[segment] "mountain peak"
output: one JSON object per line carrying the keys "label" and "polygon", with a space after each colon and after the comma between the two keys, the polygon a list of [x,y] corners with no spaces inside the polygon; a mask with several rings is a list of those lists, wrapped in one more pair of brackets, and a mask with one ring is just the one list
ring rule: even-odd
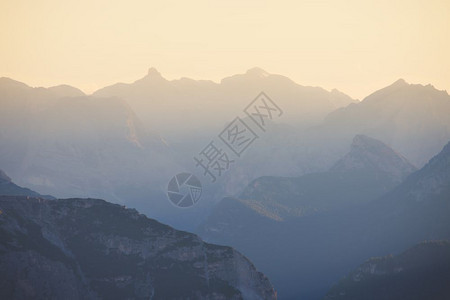
{"label": "mountain peak", "polygon": [[265,77],[269,76],[270,74],[264,70],[258,67],[255,67],[248,70],[247,70],[246,74],[251,76],[258,77],[262,78]]}
{"label": "mountain peak", "polygon": [[147,75],[140,79],[134,82],[136,83],[146,85],[152,82],[161,83],[162,81],[166,81],[166,80],[156,68],[152,67],[151,66],[148,70]]}
{"label": "mountain peak", "polygon": [[154,67],[150,67],[147,74],[147,77],[162,77],[161,73],[155,68]]}
{"label": "mountain peak", "polygon": [[161,77],[161,73],[153,67],[152,67],[148,69],[147,76],[156,76]]}
{"label": "mountain peak", "polygon": [[369,170],[382,172],[387,174],[400,182],[416,169],[415,167],[408,162],[406,158],[396,152],[391,148],[382,142],[364,135],[355,135],[352,143],[350,152],[335,164],[330,170],[331,171],[344,172],[356,170]]}
{"label": "mountain peak", "polygon": [[397,80],[390,86],[407,86],[408,84],[403,78],[401,78]]}

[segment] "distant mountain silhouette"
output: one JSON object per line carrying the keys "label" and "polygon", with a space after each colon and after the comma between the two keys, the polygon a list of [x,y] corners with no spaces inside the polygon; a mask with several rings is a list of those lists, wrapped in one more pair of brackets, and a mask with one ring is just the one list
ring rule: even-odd
{"label": "distant mountain silhouette", "polygon": [[[226,198],[222,201],[228,204],[218,205],[206,223],[203,230],[210,231],[213,236],[217,233],[213,228],[223,227],[227,225],[232,226],[239,231],[240,221],[247,222],[248,218],[243,216],[248,214],[247,210],[254,210],[254,213],[279,221],[295,217],[299,217],[314,214],[318,212],[344,208],[349,205],[366,203],[382,195],[397,185],[416,169],[403,157],[381,142],[365,136],[359,135],[353,139],[350,152],[340,160],[327,172],[309,174],[298,177],[280,177],[266,176],[255,179],[245,188],[239,198]],[[234,229],[224,227],[219,233],[232,234]],[[202,232],[203,236],[210,237],[207,232]],[[233,208],[235,206],[243,206],[238,210]],[[226,205],[231,212],[224,211]],[[233,205],[229,202],[241,202]]]}
{"label": "distant mountain silhouette", "polygon": [[130,84],[119,83],[96,91],[93,95],[97,97],[120,97],[126,100],[146,125],[166,136],[171,136],[175,133],[192,133],[199,130],[204,131],[209,128],[217,130],[232,119],[263,90],[286,112],[282,120],[289,123],[307,125],[316,124],[323,119],[325,115],[337,108],[345,106],[356,101],[344,94],[337,91],[329,92],[321,88],[300,86],[285,76],[270,74],[259,68],[250,69],[246,73],[225,78],[218,84],[211,81],[195,80],[185,78],[170,81],[163,78],[156,69],[150,68],[146,76]]}
{"label": "distant mountain silhouette", "polygon": [[67,85],[60,85],[56,86],[48,88],[48,90],[49,90],[57,95],[62,98],[63,97],[78,97],[85,96],[85,94],[80,90],[71,86]]}
{"label": "distant mountain silhouette", "polygon": [[[450,96],[444,91],[440,91],[429,85],[425,86],[412,84],[407,84],[403,79],[390,86],[375,92],[361,101],[333,111],[319,125],[306,128],[299,126],[283,124],[276,124],[247,152],[245,157],[232,170],[227,181],[224,195],[237,195],[253,180],[261,175],[291,177],[307,174],[327,171],[341,158],[348,152],[348,147],[355,135],[365,135],[376,139],[387,145],[406,158],[415,166],[420,168],[432,157],[438,153],[450,138]],[[232,178],[240,178],[233,182]]]}
{"label": "distant mountain silhouette", "polygon": [[49,99],[69,97],[74,97],[85,96],[85,94],[80,90],[74,87],[67,85],[61,85],[48,88],[39,87],[35,88],[30,87],[24,83],[5,77],[0,77],[0,94],[2,97],[0,100],[4,101],[9,98],[16,96],[20,96],[24,99],[34,98],[41,99],[45,98]]}
{"label": "distant mountain silhouette", "polygon": [[[430,85],[410,84],[401,79],[389,86],[373,93],[360,102],[335,111],[328,115],[322,125],[313,132],[316,137],[320,136],[324,141],[340,139],[342,141],[350,139],[356,134],[364,134],[380,140],[406,156],[414,165],[421,167],[443,147],[450,138],[450,96],[444,91],[439,91]],[[334,147],[342,147],[342,144],[335,143]]]}
{"label": "distant mountain silhouette", "polygon": [[[41,193],[62,197],[75,196],[94,196],[117,202],[124,201],[175,226],[186,226],[172,223],[167,218],[174,218],[177,222],[186,216],[186,222],[201,222],[207,211],[225,196],[238,196],[250,182],[262,176],[296,177],[307,174],[326,172],[348,152],[348,147],[355,135],[361,134],[378,139],[408,159],[414,165],[420,167],[440,149],[450,137],[448,122],[449,95],[430,86],[411,85],[401,81],[374,93],[361,102],[356,101],[336,90],[329,92],[321,88],[300,86],[285,76],[271,74],[259,68],[225,78],[219,83],[193,79],[165,80],[157,70],[151,68],[145,77],[130,84],[118,84],[98,90],[93,96],[83,96],[82,92],[72,87],[34,88],[8,78],[0,78],[0,164],[21,186],[27,186]],[[168,180],[180,170],[201,171],[193,165],[192,158],[234,118],[243,114],[242,109],[263,89],[284,111],[283,115],[255,142],[208,193],[209,200],[199,202],[195,216],[179,212],[166,201],[164,193]],[[164,209],[164,213],[147,200],[151,194]],[[395,177],[397,181],[403,179],[401,170]],[[391,167],[388,161],[383,168]]]}

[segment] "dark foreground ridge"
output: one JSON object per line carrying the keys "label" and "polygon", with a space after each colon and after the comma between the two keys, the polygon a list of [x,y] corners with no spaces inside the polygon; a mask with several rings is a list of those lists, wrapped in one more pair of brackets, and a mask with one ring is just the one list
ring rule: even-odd
{"label": "dark foreground ridge", "polygon": [[0,299],[9,299],[175,299],[276,299],[276,294],[268,279],[261,273],[243,256],[232,248],[205,243],[196,235],[176,230],[146,217],[135,210],[96,199],[78,199],[52,200],[22,196],[0,196]]}

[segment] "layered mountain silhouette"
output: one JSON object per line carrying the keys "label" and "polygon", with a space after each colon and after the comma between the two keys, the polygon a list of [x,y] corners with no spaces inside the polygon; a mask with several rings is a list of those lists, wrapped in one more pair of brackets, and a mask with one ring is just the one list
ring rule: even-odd
{"label": "layered mountain silhouette", "polygon": [[[363,135],[358,135],[353,139],[350,152],[341,159],[327,172],[309,174],[298,177],[278,177],[268,176],[255,179],[244,190],[238,198],[224,198],[215,209],[202,229],[204,235],[208,236],[208,230],[214,235],[218,227],[227,225],[240,227],[240,223],[235,220],[241,219],[244,223],[248,221],[246,210],[252,210],[257,214],[278,221],[315,214],[319,212],[345,208],[350,205],[356,205],[369,202],[387,192],[401,182],[416,169],[402,156],[381,142]],[[231,235],[234,230],[225,227],[221,232]]]}
{"label": "layered mountain silhouette", "polygon": [[[256,68],[223,79],[220,83],[190,79],[168,80],[152,67],[145,77],[129,84],[119,83],[86,95],[76,88],[65,85],[48,88],[35,88],[8,78],[0,78],[0,167],[0,204],[0,254],[1,298],[127,298],[181,298],[272,298],[276,296],[270,283],[248,260],[231,248],[204,243],[197,236],[170,228],[124,207],[99,200],[78,198],[95,197],[137,208],[148,216],[185,230],[191,230],[199,224],[198,233],[209,242],[232,246],[247,256],[269,277],[283,299],[318,299],[324,297],[362,297],[360,290],[367,287],[373,296],[384,297],[386,290],[377,289],[380,283],[392,280],[399,289],[389,289],[389,294],[407,295],[404,288],[421,268],[432,278],[442,278],[433,266],[446,261],[434,260],[448,244],[426,244],[411,248],[422,241],[450,239],[450,142],[450,95],[429,85],[409,84],[402,79],[368,96],[360,102],[336,90],[330,92],[318,87],[302,86],[285,77]],[[235,117],[245,115],[243,110],[263,90],[283,111],[282,117],[271,123],[266,132],[258,131],[258,139],[233,164],[214,186],[192,160]],[[180,209],[172,205],[166,196],[169,180],[179,173],[195,173],[202,183],[202,198],[192,208]],[[41,194],[74,198],[66,200],[51,200]],[[412,264],[416,257],[425,264]],[[228,147],[221,143],[222,152]]]}
{"label": "layered mountain silhouette", "polygon": [[[348,152],[348,147],[355,135],[365,135],[379,140],[403,155],[415,166],[420,168],[443,147],[450,138],[450,97],[447,92],[438,90],[430,85],[409,84],[401,80],[372,94],[361,101],[335,110],[326,117],[319,125],[306,128],[285,124],[276,124],[266,133],[245,153],[245,157],[236,165],[225,184],[225,195],[234,196],[240,194],[245,187],[254,179],[261,176],[283,176],[292,177],[312,173],[327,171],[341,158]],[[284,115],[279,121],[284,123]]]}
{"label": "layered mountain silhouette", "polygon": [[[282,197],[271,198],[272,209],[267,209],[267,199],[263,198],[251,207],[243,200],[227,199],[217,206],[215,213],[216,223],[213,217],[199,231],[200,235],[212,242],[231,245],[247,255],[263,272],[269,276],[279,292],[280,297],[291,299],[302,297],[309,299],[318,299],[324,296],[333,283],[356,267],[360,263],[371,257],[398,253],[417,243],[426,240],[450,239],[450,207],[449,202],[450,188],[450,143],[424,167],[408,176],[401,184],[376,199],[369,201],[370,191],[367,197],[361,192],[358,204],[312,214],[301,217],[280,219],[276,204],[277,199],[281,199],[280,203],[294,203],[300,199],[302,189],[294,190],[298,194],[278,191]],[[330,186],[324,183],[319,187],[327,191]],[[339,200],[339,193],[335,191],[334,198]],[[354,185],[348,188],[356,190],[358,186]],[[308,185],[304,185],[303,190],[307,191]]]}
{"label": "layered mountain silhouette", "polygon": [[[312,134],[320,137],[322,142],[330,141],[335,148],[339,148],[343,146],[341,142],[350,139],[356,134],[364,134],[380,140],[406,156],[414,165],[421,167],[443,147],[450,138],[450,97],[446,91],[439,91],[431,85],[409,84],[401,79],[389,86],[373,93],[360,102],[335,111],[327,116],[323,123]],[[342,141],[336,143],[336,139]]]}
{"label": "layered mountain silhouette", "polygon": [[156,133],[144,126],[124,100],[117,98],[97,98],[80,94],[76,89],[65,86],[54,88],[33,88],[13,80],[2,78],[0,84],[0,165],[20,186],[27,186],[43,194],[50,194],[56,197],[96,197],[119,203],[123,202],[143,210],[148,214],[163,215],[162,211],[171,209],[171,205],[166,200],[163,188],[169,178],[181,169],[171,157],[169,148],[162,138]]}
{"label": "layered mountain silhouette", "polygon": [[[219,83],[185,78],[167,81],[156,69],[150,69],[145,77],[130,84],[118,84],[98,90],[91,96],[84,95],[79,89],[64,85],[50,88],[33,88],[8,78],[0,78],[0,165],[21,186],[27,186],[42,194],[49,194],[59,197],[96,197],[136,207],[147,214],[184,229],[194,229],[222,197],[240,195],[245,187],[255,179],[264,176],[296,177],[307,174],[328,172],[333,165],[348,152],[348,147],[355,135],[360,134],[376,138],[405,156],[413,165],[420,167],[450,139],[448,118],[450,98],[447,93],[429,86],[413,85],[400,81],[371,95],[359,102],[336,90],[329,92],[321,88],[302,86],[285,77],[254,68],[244,73],[225,78]],[[179,172],[197,172],[200,178],[203,171],[196,167],[192,160],[234,118],[243,114],[242,109],[263,90],[283,109],[283,116],[269,127],[266,133],[258,132],[259,137],[210,191],[203,190],[209,201],[199,201],[195,208],[182,213],[170,204],[165,194],[168,181]]]}
{"label": "layered mountain silhouette", "polygon": [[119,83],[98,90],[93,95],[97,97],[120,97],[126,100],[146,125],[169,137],[175,142],[185,134],[193,135],[196,131],[209,129],[208,133],[213,134],[240,113],[244,107],[252,101],[262,90],[277,103],[283,110],[285,114],[283,118],[286,123],[305,126],[319,123],[328,113],[338,108],[357,102],[348,96],[336,90],[329,92],[321,88],[301,86],[288,78],[280,75],[270,74],[259,68],[250,69],[244,74],[240,74],[225,78],[219,83],[201,80],[198,81],[186,78],[168,81],[155,68],[150,68],[146,76],[130,84]]}
{"label": "layered mountain silhouette", "polygon": [[382,257],[372,258],[360,266],[343,279],[327,293],[325,299],[356,299],[360,300],[379,299],[446,299],[450,293],[450,241],[431,241],[419,244],[398,255]]}

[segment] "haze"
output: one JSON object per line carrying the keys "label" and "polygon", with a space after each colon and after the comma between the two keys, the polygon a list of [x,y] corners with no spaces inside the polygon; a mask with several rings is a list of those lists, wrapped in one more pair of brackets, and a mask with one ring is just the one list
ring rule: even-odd
{"label": "haze", "polygon": [[168,79],[186,77],[219,81],[224,77],[258,66],[270,72],[285,75],[302,85],[321,86],[328,89],[337,88],[359,99],[401,77],[411,82],[431,83],[440,89],[450,89],[450,35],[449,28],[450,2],[444,1],[298,1],[119,1],[45,1],[1,1],[0,6],[0,75],[13,78],[35,86],[51,86],[64,83],[76,86],[88,93],[115,82],[130,82],[143,76],[149,66],[154,66]]}

